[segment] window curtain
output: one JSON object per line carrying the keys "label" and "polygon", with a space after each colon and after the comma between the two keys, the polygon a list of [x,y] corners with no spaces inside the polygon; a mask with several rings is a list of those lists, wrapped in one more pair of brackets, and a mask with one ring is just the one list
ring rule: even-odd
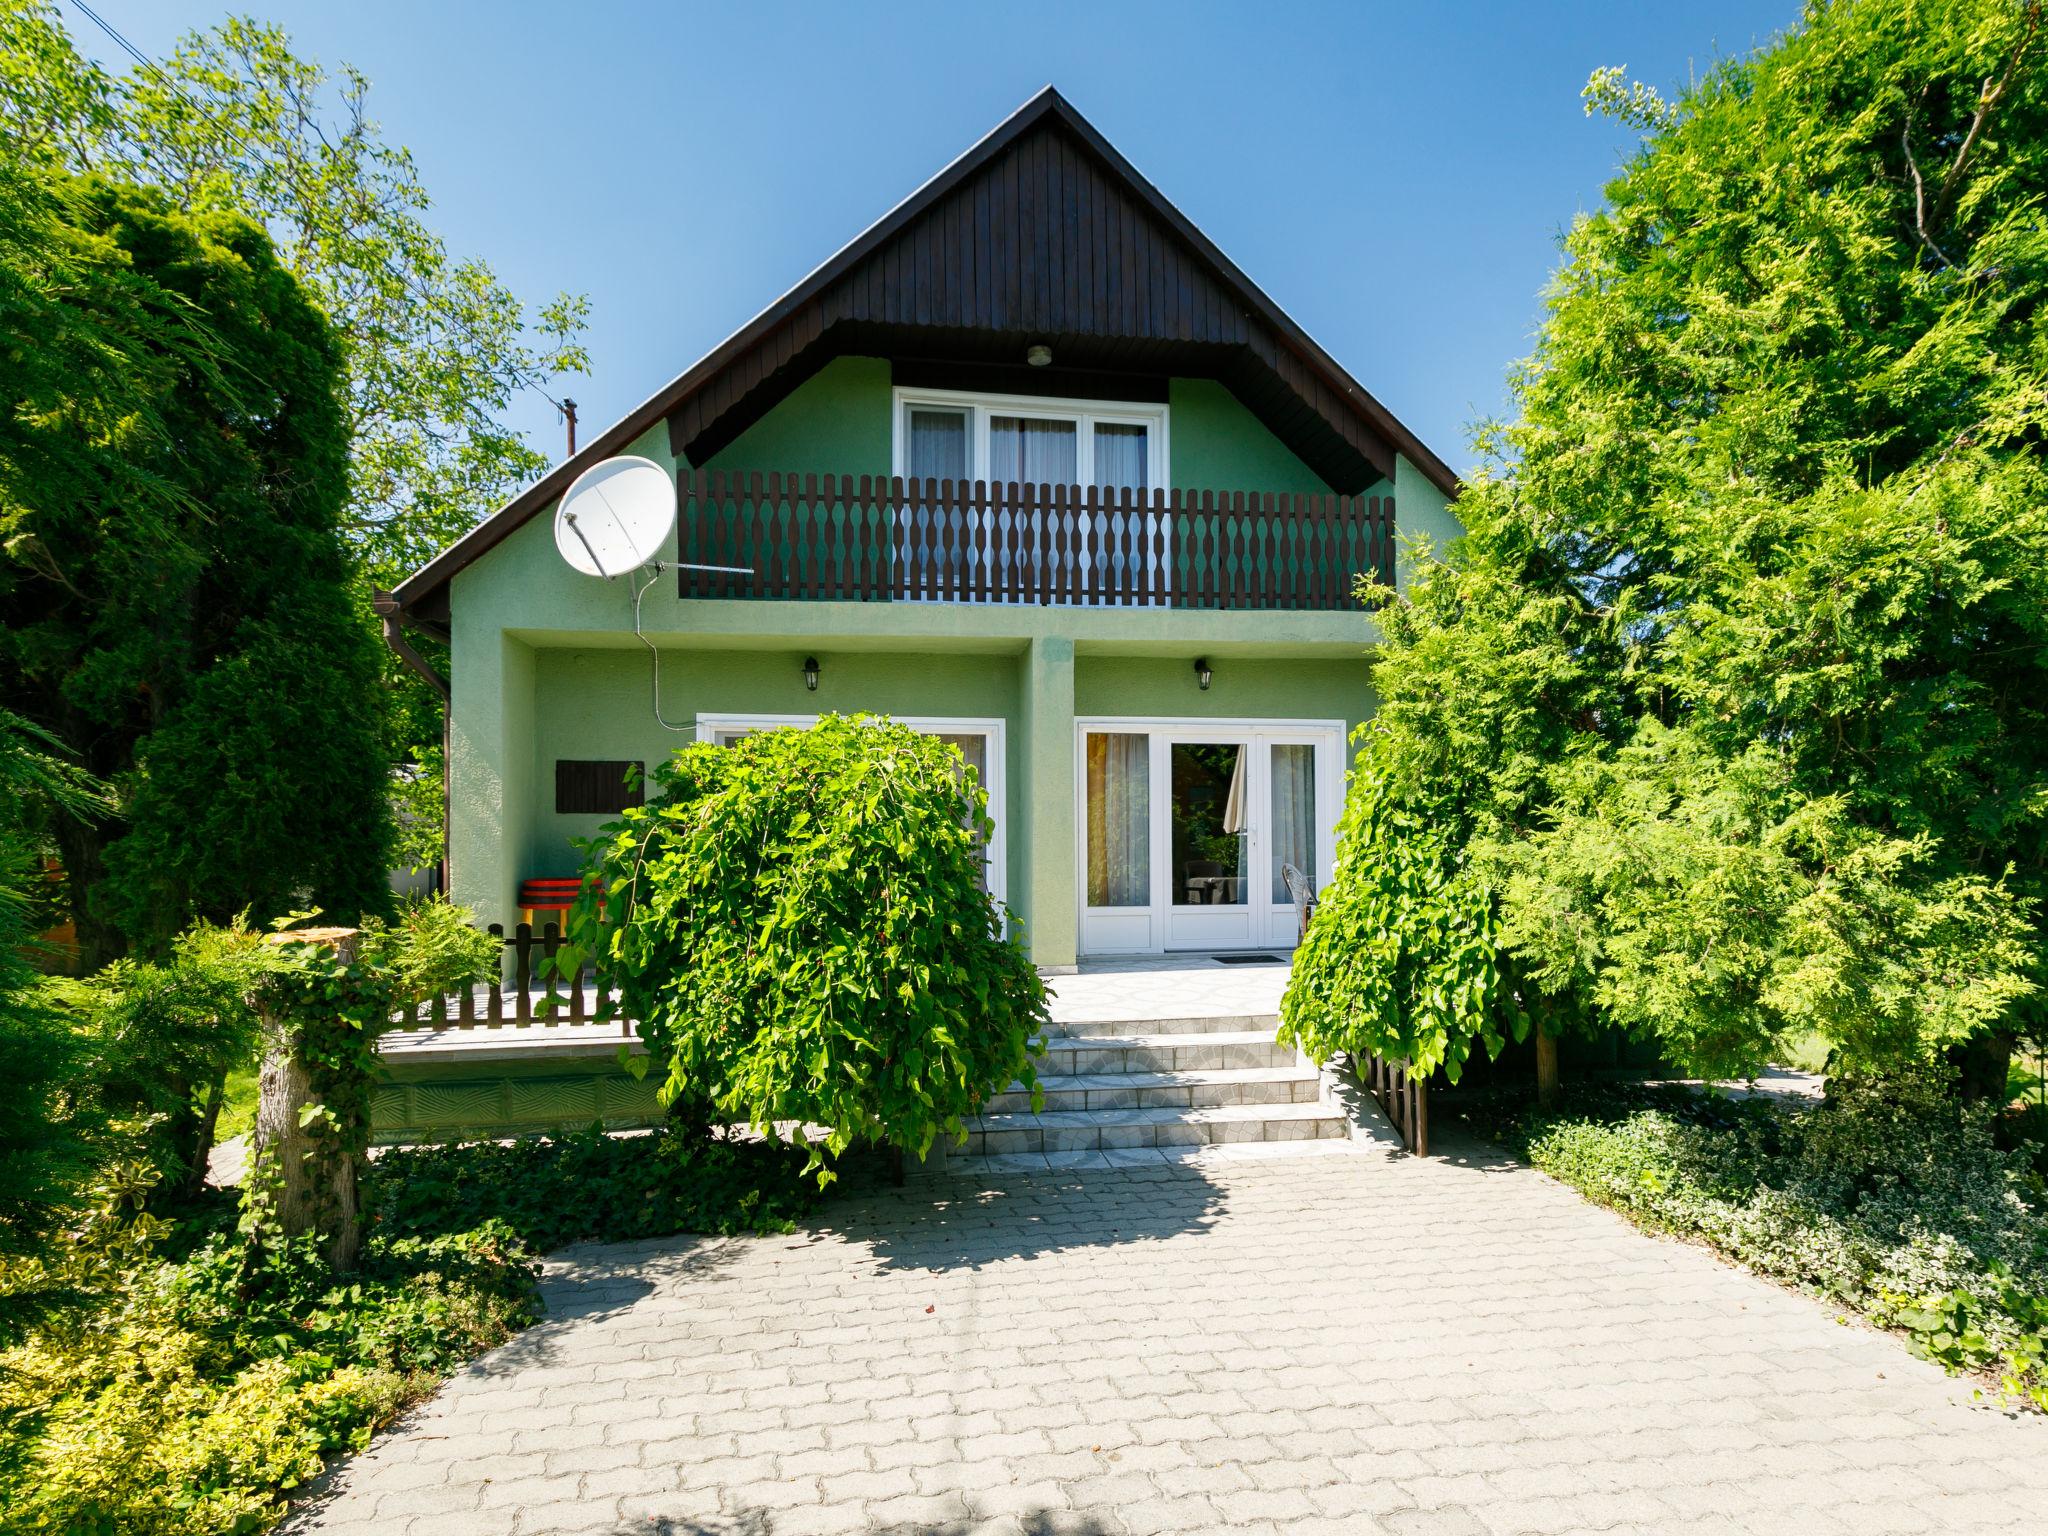
{"label": "window curtain", "polygon": [[1315,857],[1316,843],[1314,763],[1314,746],[1304,743],[1275,743],[1271,748],[1272,900],[1277,904],[1292,901],[1281,869],[1289,862],[1306,875],[1313,889],[1319,886]]}
{"label": "window curtain", "polygon": [[[1094,482],[1109,491],[1131,490],[1134,499],[1141,502],[1149,487],[1149,429],[1141,424],[1099,423],[1094,428]],[[1140,540],[1136,556],[1121,547],[1124,541],[1110,536],[1116,525],[1112,520],[1105,528],[1103,542],[1106,546],[1100,558],[1101,584],[1105,592],[1116,593],[1131,584],[1126,576],[1134,560],[1149,570],[1157,555]]]}
{"label": "window curtain", "polygon": [[[955,747],[963,759],[963,795],[965,791],[964,774],[971,771],[976,786],[986,792],[988,786],[987,775],[987,759],[988,737],[983,733],[931,732],[937,739]],[[982,882],[985,889],[991,889],[990,883],[992,872],[989,849],[984,845],[982,849]],[[992,805],[989,812],[993,815],[995,809]],[[991,892],[1000,897],[1003,893]]]}
{"label": "window curtain", "polygon": [[[962,410],[913,409],[909,413],[906,465],[909,479],[963,482],[969,477],[968,413]],[[917,539],[911,543],[908,526],[899,538],[899,558],[906,559],[914,547],[920,564],[938,563],[937,587],[942,596],[958,596],[962,568],[969,558],[963,533],[964,513],[958,509],[937,510],[927,506],[907,515],[915,519]],[[913,572],[914,583],[924,572]]]}
{"label": "window curtain", "polygon": [[1102,423],[1094,428],[1094,481],[1099,486],[1120,490],[1128,488],[1136,493],[1148,490],[1148,428],[1140,424]]}
{"label": "window curtain", "polygon": [[1133,734],[1089,733],[1086,743],[1087,903],[1093,907],[1147,907],[1151,904],[1149,736]]}
{"label": "window curtain", "polygon": [[1079,481],[1078,438],[1075,422],[995,415],[990,421],[990,481],[1072,486]]}

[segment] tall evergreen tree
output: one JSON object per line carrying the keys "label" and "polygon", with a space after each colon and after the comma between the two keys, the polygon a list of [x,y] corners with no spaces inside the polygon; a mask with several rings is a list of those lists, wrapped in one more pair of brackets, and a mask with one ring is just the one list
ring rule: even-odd
{"label": "tall evergreen tree", "polygon": [[[247,906],[261,917],[310,902],[344,915],[382,904],[390,832],[375,645],[353,614],[339,520],[347,498],[348,444],[338,351],[326,321],[253,223],[232,214],[180,214],[158,193],[93,178],[59,181],[15,167],[8,174],[55,211],[61,267],[22,245],[0,283],[0,347],[7,355],[0,471],[0,703],[64,743],[84,771],[115,786],[117,810],[50,819],[72,891],[84,962],[94,966],[135,943],[153,947],[196,916],[224,918]],[[65,367],[42,349],[60,344],[85,357],[106,336],[122,349],[105,367]]]}
{"label": "tall evergreen tree", "polygon": [[1536,353],[1515,375],[1516,420],[1485,435],[1490,464],[1458,504],[1470,535],[1386,604],[1381,712],[1364,739],[1337,882],[1297,965],[1287,1018],[1314,1050],[1377,1049],[1432,1067],[1524,1029],[1611,1025],[1658,1039],[1679,1063],[1714,1074],[1757,1069],[1787,1033],[1817,1030],[1853,1061],[1886,1062],[1960,1049],[1983,1057],[1985,1091],[1999,1091],[2012,1034],[2040,1016],[2048,849],[2048,47],[2041,5],[1998,0],[1835,0],[1755,57],[1722,65],[1672,103],[1610,70],[1594,75],[1587,102],[1642,129],[1641,149],[1568,238]]}

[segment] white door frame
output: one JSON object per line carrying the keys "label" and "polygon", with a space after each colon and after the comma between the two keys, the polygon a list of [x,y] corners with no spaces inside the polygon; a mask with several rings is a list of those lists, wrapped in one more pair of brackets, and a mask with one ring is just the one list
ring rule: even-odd
{"label": "white door frame", "polygon": [[[1273,900],[1265,872],[1270,801],[1270,746],[1291,741],[1314,746],[1317,820],[1316,878],[1326,883],[1335,857],[1335,829],[1343,799],[1345,722],[1341,719],[1087,716],[1075,720],[1075,831],[1077,924],[1080,954],[1161,953],[1171,949],[1293,948],[1296,931],[1293,905]],[[1239,742],[1251,750],[1247,787],[1253,844],[1247,851],[1248,899],[1239,921],[1222,921],[1224,912],[1173,906],[1171,843],[1171,748],[1185,742]],[[1148,907],[1092,908],[1087,903],[1087,788],[1086,737],[1092,731],[1149,736],[1151,889]]]}
{"label": "white door frame", "polygon": [[[885,717],[923,734],[982,734],[987,738],[985,782],[988,812],[994,828],[988,851],[989,889],[1000,911],[1007,912],[1007,819],[1005,796],[1006,764],[1006,722],[1000,717],[950,717],[905,715]],[[715,741],[718,732],[763,729],[787,726],[808,728],[819,722],[816,714],[699,713],[696,718],[697,741]]]}

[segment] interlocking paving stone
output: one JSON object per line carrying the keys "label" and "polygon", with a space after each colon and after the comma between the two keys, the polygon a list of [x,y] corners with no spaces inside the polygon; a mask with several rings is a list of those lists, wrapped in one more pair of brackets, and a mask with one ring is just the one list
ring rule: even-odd
{"label": "interlocking paving stone", "polygon": [[548,1320],[474,1366],[338,1474],[287,1528],[301,1533],[732,1536],[884,1531],[894,1536],[1118,1536],[1195,1531],[1401,1533],[1940,1531],[2035,1536],[2048,1529],[2048,1420],[2002,1413],[1897,1344],[1687,1246],[1648,1238],[1545,1178],[1454,1142],[1441,1158],[1143,1159],[1101,1153],[1074,1167],[982,1165],[844,1197],[792,1237],[652,1242],[571,1250],[548,1265]]}

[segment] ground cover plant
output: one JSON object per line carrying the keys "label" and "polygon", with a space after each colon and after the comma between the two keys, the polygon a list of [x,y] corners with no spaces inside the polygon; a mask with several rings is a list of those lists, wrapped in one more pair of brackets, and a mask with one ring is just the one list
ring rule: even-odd
{"label": "ground cover plant", "polygon": [[536,1253],[580,1242],[615,1242],[682,1233],[717,1235],[786,1232],[818,1202],[816,1183],[801,1176],[805,1155],[785,1143],[769,1139],[701,1138],[671,1127],[642,1134],[608,1135],[596,1129],[555,1137],[387,1149],[371,1163],[362,1188],[366,1223],[379,1237],[413,1239],[490,1224],[503,1227]]}
{"label": "ground cover plant", "polygon": [[569,975],[589,956],[640,1029],[675,1116],[707,1133],[713,1123],[747,1122],[758,1131],[822,1126],[809,1166],[823,1180],[832,1177],[829,1160],[860,1144],[880,1145],[918,1156],[1013,1080],[1035,1083],[1029,1050],[1046,1022],[1046,989],[986,888],[987,798],[951,745],[882,718],[825,716],[814,728],[759,731],[729,747],[699,742],[656,768],[652,795],[588,845],[591,872],[569,922],[561,963]]}
{"label": "ground cover plant", "polygon": [[1762,1276],[1823,1296],[1839,1307],[1903,1334],[1914,1349],[1954,1370],[1986,1375],[1999,1395],[2048,1410],[2048,1190],[2036,1165],[2039,1147],[2010,1143],[1990,1105],[1962,1103],[1951,1073],[1929,1070],[1889,1078],[1837,1077],[1823,1101],[1794,1098],[1737,1100],[1713,1091],[1631,1084],[1576,1085],[1550,1110],[1493,1097],[1466,1110],[1479,1129],[1587,1196],[1654,1230],[1700,1241]]}

